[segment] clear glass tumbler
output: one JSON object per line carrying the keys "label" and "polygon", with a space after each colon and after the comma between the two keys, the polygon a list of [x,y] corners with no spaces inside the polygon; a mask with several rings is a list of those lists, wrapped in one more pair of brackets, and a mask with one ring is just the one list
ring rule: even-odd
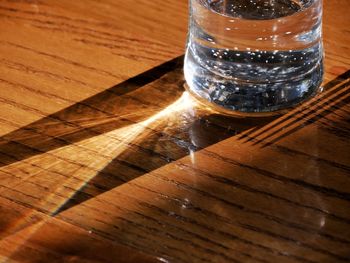
{"label": "clear glass tumbler", "polygon": [[185,77],[190,91],[194,94],[226,109],[247,113],[262,112],[270,112],[291,107],[314,95],[322,82],[323,73],[322,18],[322,0],[190,0],[190,19],[188,39],[184,69]]}

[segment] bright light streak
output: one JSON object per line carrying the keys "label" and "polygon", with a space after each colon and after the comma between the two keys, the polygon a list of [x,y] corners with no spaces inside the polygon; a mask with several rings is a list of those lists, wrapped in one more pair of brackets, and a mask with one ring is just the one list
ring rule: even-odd
{"label": "bright light streak", "polygon": [[[50,151],[4,167],[1,169],[18,169],[18,166],[29,166],[28,171],[33,164],[40,163],[40,170],[36,169],[36,172],[32,173],[25,177],[21,178],[20,182],[10,185],[9,188],[14,189],[42,172],[49,171],[56,166],[61,166],[68,160],[79,164],[84,161],[89,163],[84,163],[81,167],[77,169],[58,185],[56,189],[50,189],[51,193],[34,205],[47,211],[49,215],[52,216],[64,206],[76,192],[82,188],[112,161],[125,151],[136,138],[140,137],[145,138],[150,132],[154,132],[149,126],[172,118],[177,116],[187,109],[191,109],[194,105],[194,101],[190,98],[188,93],[184,92],[180,98],[170,105],[147,119],[137,123],[121,128],[75,143]],[[40,228],[50,217],[49,217],[31,227],[29,233],[11,249],[11,254],[15,253],[32,235],[40,229]],[[34,215],[34,211],[23,217],[10,227],[16,232],[5,239],[16,235],[17,231],[15,231],[17,227],[26,221],[26,219]],[[65,198],[57,203],[57,196],[64,194]],[[41,162],[46,159],[55,159],[55,162]],[[80,160],[82,154],[88,156],[87,160]],[[75,190],[67,194],[67,186]]]}

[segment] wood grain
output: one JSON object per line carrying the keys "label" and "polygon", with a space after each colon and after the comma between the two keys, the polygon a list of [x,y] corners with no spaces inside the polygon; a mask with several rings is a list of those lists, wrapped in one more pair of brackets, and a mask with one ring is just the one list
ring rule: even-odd
{"label": "wood grain", "polygon": [[79,1],[1,0],[0,8],[0,262],[312,262],[348,262],[350,258],[350,117],[349,95],[350,67],[348,0],[326,1],[324,5],[324,44],[326,54],[324,92],[283,116],[258,118],[238,118],[222,115],[196,101],[184,92],[182,66],[184,44],[187,31],[187,1],[150,1],[142,0],[120,1]]}

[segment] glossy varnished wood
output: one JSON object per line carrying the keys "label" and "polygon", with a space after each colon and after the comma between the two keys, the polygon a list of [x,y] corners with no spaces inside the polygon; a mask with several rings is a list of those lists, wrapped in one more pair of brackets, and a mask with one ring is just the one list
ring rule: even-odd
{"label": "glossy varnished wood", "polygon": [[348,0],[324,1],[324,44],[326,53],[324,91],[313,99],[282,116],[258,118],[241,118],[226,116],[204,106],[189,96],[183,89],[182,59],[187,28],[187,1],[149,1],[143,0],[121,1],[79,1],[1,0],[0,8],[0,262],[348,262],[350,258],[350,127],[349,87],[350,67]]}

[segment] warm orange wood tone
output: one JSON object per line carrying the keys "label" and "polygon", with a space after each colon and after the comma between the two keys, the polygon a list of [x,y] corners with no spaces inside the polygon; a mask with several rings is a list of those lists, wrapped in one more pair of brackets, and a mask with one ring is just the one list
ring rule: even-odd
{"label": "warm orange wood tone", "polygon": [[60,0],[1,0],[0,5],[0,256],[0,262],[308,262],[350,262],[350,108],[349,103],[350,51],[349,14],[350,4],[348,0],[330,0],[324,2],[324,42],[326,51],[324,92],[286,115],[254,119],[223,116],[193,100],[183,89],[182,63],[187,27],[187,0],[76,1]]}

